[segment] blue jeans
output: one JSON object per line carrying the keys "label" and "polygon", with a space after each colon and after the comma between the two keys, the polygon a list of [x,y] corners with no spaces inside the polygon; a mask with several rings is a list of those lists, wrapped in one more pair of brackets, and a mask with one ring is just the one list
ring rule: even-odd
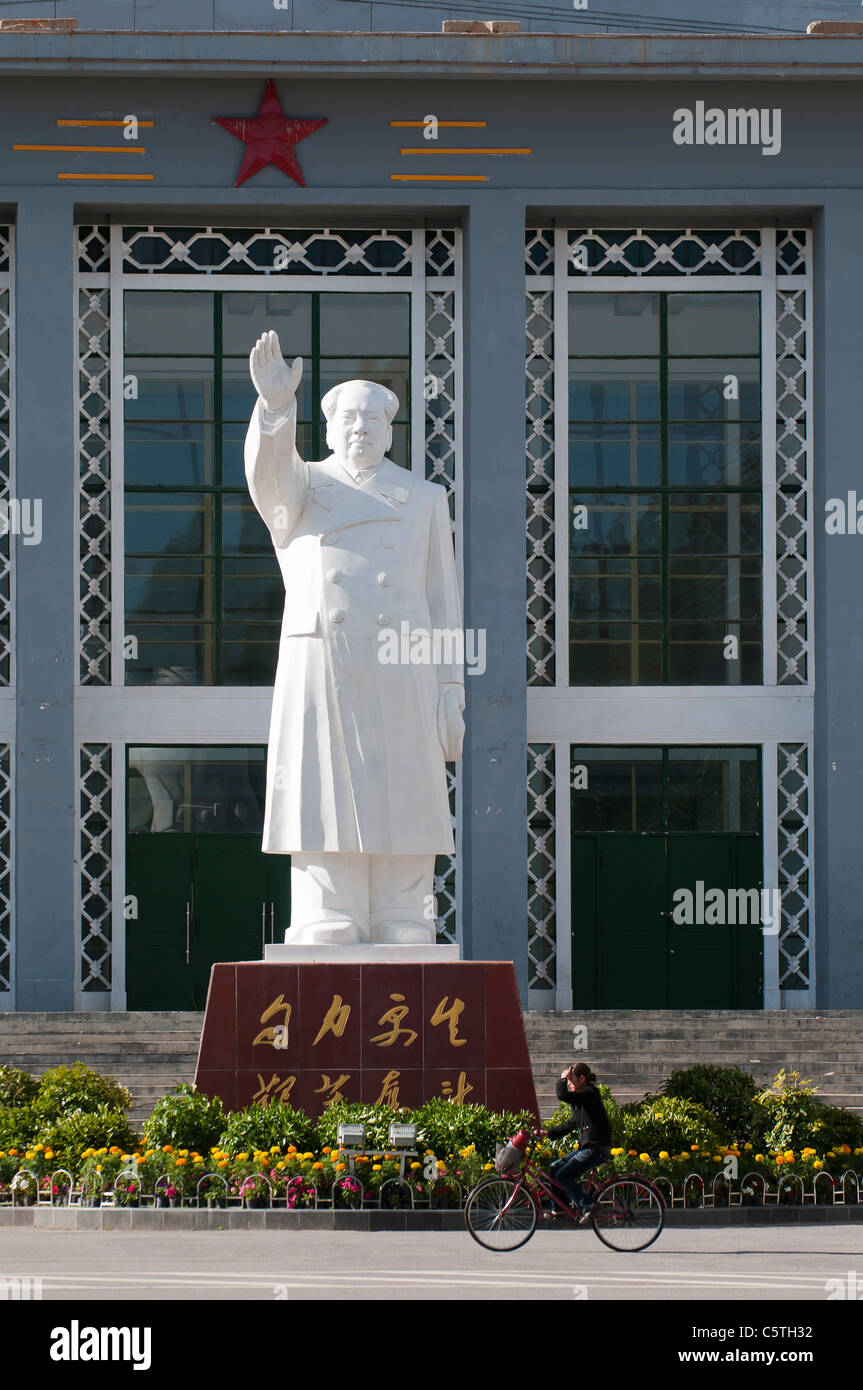
{"label": "blue jeans", "polygon": [[583,1188],[577,1180],[592,1169],[605,1163],[610,1158],[610,1148],[600,1145],[591,1145],[577,1150],[570,1154],[556,1160],[551,1164],[548,1171],[560,1188],[569,1196],[572,1203],[580,1209],[584,1209],[589,1203]]}

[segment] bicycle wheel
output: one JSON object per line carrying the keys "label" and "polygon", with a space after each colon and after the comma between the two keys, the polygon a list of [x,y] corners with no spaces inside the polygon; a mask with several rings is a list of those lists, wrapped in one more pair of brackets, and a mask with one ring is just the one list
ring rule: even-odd
{"label": "bicycle wheel", "polygon": [[634,1253],[645,1249],[657,1239],[663,1227],[664,1217],[664,1203],[657,1189],[643,1179],[631,1175],[607,1179],[596,1192],[596,1205],[591,1220],[593,1230],[602,1243],[614,1250]]}
{"label": "bicycle wheel", "polygon": [[536,1229],[538,1218],[536,1201],[528,1188],[511,1178],[497,1177],[480,1184],[470,1192],[465,1207],[465,1224],[472,1237],[484,1248],[494,1252],[507,1252],[517,1249],[528,1241]]}

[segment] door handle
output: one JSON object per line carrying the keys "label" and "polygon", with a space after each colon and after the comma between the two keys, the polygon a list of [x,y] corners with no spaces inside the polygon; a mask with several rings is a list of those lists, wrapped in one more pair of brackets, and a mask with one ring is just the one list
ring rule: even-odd
{"label": "door handle", "polygon": [[191,906],[190,901],[187,901],[185,910],[186,926],[186,941],[185,956],[186,964],[189,965],[190,961],[190,940]]}
{"label": "door handle", "polygon": [[274,944],[274,904],[272,901],[270,904],[270,944]]}

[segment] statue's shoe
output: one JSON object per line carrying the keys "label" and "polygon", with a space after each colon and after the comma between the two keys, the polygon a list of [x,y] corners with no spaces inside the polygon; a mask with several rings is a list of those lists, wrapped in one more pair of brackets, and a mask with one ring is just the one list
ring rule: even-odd
{"label": "statue's shoe", "polygon": [[361,940],[360,933],[356,923],[349,920],[342,922],[307,923],[295,929],[289,929],[285,937],[285,944],[296,945],[356,944]]}
{"label": "statue's shoe", "polygon": [[400,923],[393,921],[386,921],[378,924],[372,923],[371,930],[371,941],[376,944],[425,945],[435,945],[436,935],[434,924]]}

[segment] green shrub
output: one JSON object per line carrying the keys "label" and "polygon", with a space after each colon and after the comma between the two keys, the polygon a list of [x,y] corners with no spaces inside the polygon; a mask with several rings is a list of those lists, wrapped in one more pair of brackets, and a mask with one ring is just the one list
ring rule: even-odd
{"label": "green shrub", "polygon": [[705,1107],[695,1102],[680,1098],[660,1096],[654,1099],[647,1099],[632,1107],[626,1107],[622,1113],[622,1147],[647,1152],[654,1158],[663,1150],[677,1154],[696,1143],[700,1149],[713,1151],[719,1142],[715,1119]]}
{"label": "green shrub", "polygon": [[205,1156],[218,1142],[225,1128],[226,1118],[222,1102],[218,1097],[212,1098],[197,1091],[189,1083],[180,1083],[173,1091],[158,1101],[145,1125],[145,1136],[147,1147],[160,1149],[169,1144],[176,1148],[185,1148]]}
{"label": "green shrub", "polygon": [[71,1160],[76,1160],[84,1149],[117,1146],[124,1152],[134,1152],[139,1138],[131,1128],[124,1109],[100,1103],[90,1110],[76,1110],[40,1125],[36,1138],[59,1155]]}
{"label": "green shrub", "polygon": [[814,1087],[810,1081],[803,1081],[799,1072],[793,1071],[787,1075],[783,1067],[775,1077],[773,1083],[756,1097],[752,1140],[767,1150],[797,1149],[809,1143],[817,1134],[815,1127],[821,1105],[816,1096]]}
{"label": "green shrub", "polygon": [[673,1071],[662,1088],[662,1095],[693,1101],[702,1106],[715,1118],[718,1131],[730,1141],[737,1139],[745,1142],[751,1137],[754,1117],[753,1106],[758,1090],[754,1077],[737,1067],[725,1067],[713,1064],[704,1064]]}
{"label": "green shrub", "polygon": [[0,1108],[27,1105],[33,1101],[39,1089],[39,1080],[27,1072],[9,1065],[0,1065]]}
{"label": "green shrub", "polygon": [[494,1112],[479,1104],[456,1104],[444,1098],[434,1098],[410,1114],[409,1122],[417,1125],[417,1147],[420,1151],[431,1149],[440,1158],[455,1154],[472,1143],[486,1162],[493,1159],[497,1143],[505,1141],[521,1128],[536,1129],[536,1118],[529,1112]]}
{"label": "green shrub", "polygon": [[863,1117],[844,1108],[831,1106],[816,1098],[817,1107],[813,1130],[807,1142],[822,1152],[839,1149],[841,1145],[846,1144],[853,1150],[858,1147],[863,1147]]}
{"label": "green shrub", "polygon": [[302,1151],[316,1149],[316,1137],[314,1121],[302,1109],[295,1109],[288,1104],[273,1102],[266,1105],[255,1103],[240,1111],[229,1113],[218,1141],[220,1147],[232,1155],[242,1152],[269,1151],[275,1144],[283,1148],[293,1144]]}
{"label": "green shrub", "polygon": [[414,1119],[410,1112],[403,1109],[397,1110],[387,1106],[364,1103],[337,1102],[327,1108],[317,1122],[315,1139],[311,1147],[316,1143],[319,1148],[336,1145],[339,1123],[365,1124],[366,1128],[366,1148],[385,1150],[387,1146],[389,1126],[394,1121],[398,1123],[413,1123]]}
{"label": "green shrub", "polygon": [[37,1112],[47,1119],[54,1119],[74,1111],[94,1112],[98,1107],[107,1107],[114,1110],[126,1110],[131,1106],[131,1093],[111,1077],[101,1075],[79,1061],[70,1066],[59,1066],[45,1072],[40,1079],[38,1092],[34,1104]]}
{"label": "green shrub", "polygon": [[40,1119],[31,1105],[0,1106],[0,1151],[6,1152],[11,1148],[26,1148],[30,1142],[38,1142],[38,1133],[40,1126]]}

